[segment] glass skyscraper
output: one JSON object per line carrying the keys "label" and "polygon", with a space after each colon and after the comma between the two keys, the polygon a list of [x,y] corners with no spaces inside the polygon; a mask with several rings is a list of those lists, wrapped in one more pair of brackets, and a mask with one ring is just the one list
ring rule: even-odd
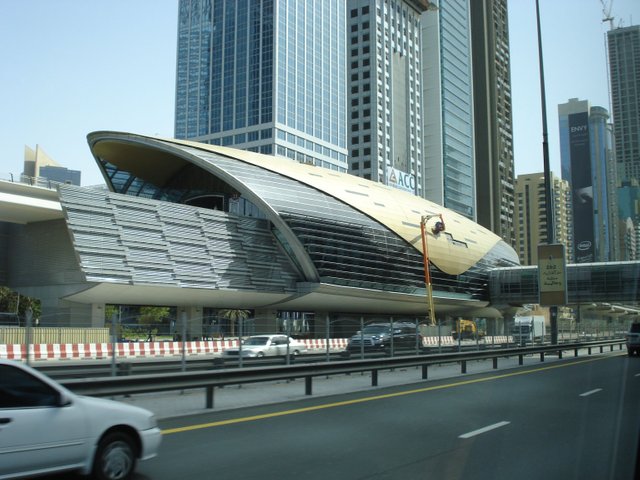
{"label": "glass skyscraper", "polygon": [[473,95],[471,61],[471,44],[469,0],[441,0],[436,11],[428,11],[422,14],[422,52],[423,94],[425,105],[423,146],[425,150],[426,197],[475,221],[476,213],[473,121]]}
{"label": "glass skyscraper", "polygon": [[576,263],[614,260],[615,230],[615,192],[613,188],[615,184],[615,167],[612,149],[612,131],[607,110],[601,107],[590,107],[589,102],[571,98],[567,103],[558,106],[561,162],[562,178],[568,181],[572,194],[574,255]]}
{"label": "glass skyscraper", "polygon": [[179,0],[175,134],[178,138],[284,156],[302,162],[342,171],[347,170],[345,25],[346,9],[344,0]]}

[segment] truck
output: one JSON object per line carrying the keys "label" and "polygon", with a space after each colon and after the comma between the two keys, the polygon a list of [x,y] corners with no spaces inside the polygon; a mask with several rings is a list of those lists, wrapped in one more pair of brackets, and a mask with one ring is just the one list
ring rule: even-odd
{"label": "truck", "polygon": [[545,320],[544,316],[536,315],[526,316],[515,317],[511,333],[514,342],[519,345],[523,345],[538,343],[542,343],[544,340],[546,332],[545,327]]}

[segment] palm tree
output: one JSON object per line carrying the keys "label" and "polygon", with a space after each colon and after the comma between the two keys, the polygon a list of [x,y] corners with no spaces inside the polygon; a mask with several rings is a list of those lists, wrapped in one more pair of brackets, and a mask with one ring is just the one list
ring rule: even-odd
{"label": "palm tree", "polygon": [[231,336],[235,336],[235,329],[237,321],[242,321],[246,319],[251,315],[251,311],[247,310],[237,309],[226,309],[218,311],[218,316],[228,319],[230,324],[231,330]]}

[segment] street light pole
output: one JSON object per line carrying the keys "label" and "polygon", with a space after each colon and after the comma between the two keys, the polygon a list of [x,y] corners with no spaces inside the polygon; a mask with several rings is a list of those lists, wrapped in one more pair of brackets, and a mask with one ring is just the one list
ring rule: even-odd
{"label": "street light pole", "polygon": [[427,293],[427,303],[429,314],[430,325],[435,327],[436,323],[431,277],[430,273],[429,264],[428,244],[426,236],[426,223],[431,219],[438,216],[440,220],[434,232],[438,233],[444,229],[444,224],[441,214],[435,214],[433,215],[423,215],[420,222],[423,253],[423,259],[425,282]]}
{"label": "street light pole", "polygon": [[[547,123],[546,97],[541,29],[539,0],[536,0],[536,19],[538,43],[539,73],[540,79],[541,101],[543,148],[544,187],[545,193],[546,215],[547,245],[551,245],[555,243],[554,226],[554,213],[552,194],[551,177],[549,153]],[[550,314],[551,344],[557,344],[558,328],[557,320],[558,310],[558,306],[550,306],[549,310]]]}

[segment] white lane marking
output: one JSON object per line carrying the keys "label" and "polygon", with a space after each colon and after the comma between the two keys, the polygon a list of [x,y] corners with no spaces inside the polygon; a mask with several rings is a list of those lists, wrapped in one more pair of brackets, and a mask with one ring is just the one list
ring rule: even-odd
{"label": "white lane marking", "polygon": [[482,428],[477,430],[472,431],[461,435],[458,437],[465,439],[487,432],[491,430],[499,428],[511,423],[508,421],[502,421]]}
{"label": "white lane marking", "polygon": [[601,389],[603,388],[599,388],[589,391],[585,392],[579,395],[579,396],[584,397],[597,393],[603,390]]}

